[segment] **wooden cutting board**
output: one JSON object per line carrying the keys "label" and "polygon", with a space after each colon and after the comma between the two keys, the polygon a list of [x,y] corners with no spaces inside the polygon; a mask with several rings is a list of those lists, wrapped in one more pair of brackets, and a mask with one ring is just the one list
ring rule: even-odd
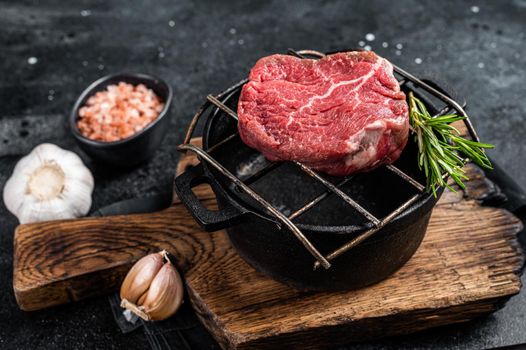
{"label": "wooden cutting board", "polygon": [[[505,301],[521,289],[519,273],[523,260],[516,234],[522,229],[520,220],[505,210],[479,205],[480,200],[499,191],[475,166],[467,166],[471,179],[465,192],[446,191],[433,213],[426,237],[414,257],[388,280],[358,291],[330,293],[312,293],[300,292],[270,279],[252,269],[232,250],[225,232],[206,233],[201,230],[181,203],[176,200],[169,209],[156,213],[49,222],[18,226],[15,236],[13,285],[18,303],[23,310],[36,310],[111,292],[118,288],[126,272],[137,259],[150,252],[166,249],[176,256],[179,267],[184,274],[188,293],[201,320],[224,348],[248,349],[257,348],[317,348],[373,338],[413,332],[442,325],[467,321],[500,308]],[[215,206],[214,195],[208,187],[199,187],[196,191],[206,205]],[[196,158],[184,157],[178,168],[179,173]]]}

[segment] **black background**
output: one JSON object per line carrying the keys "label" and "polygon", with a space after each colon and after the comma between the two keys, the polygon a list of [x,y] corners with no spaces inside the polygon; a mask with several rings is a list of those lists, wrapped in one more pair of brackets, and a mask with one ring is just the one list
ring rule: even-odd
{"label": "black background", "polygon": [[[337,1],[333,2],[275,1],[236,2],[151,0],[147,1],[18,1],[0,1],[0,188],[5,183],[18,159],[42,142],[51,142],[81,154],[96,177],[93,209],[126,198],[144,197],[169,190],[178,156],[175,150],[192,115],[207,94],[217,92],[246,76],[249,69],[259,57],[293,48],[309,48],[325,51],[358,46],[360,41],[400,66],[420,76],[432,76],[446,82],[468,101],[470,114],[483,140],[497,145],[490,155],[513,176],[520,185],[526,187],[525,161],[526,79],[526,0],[502,1]],[[65,120],[76,98],[89,83],[103,75],[121,71],[134,71],[158,75],[172,84],[175,92],[171,128],[160,150],[150,162],[131,171],[114,172],[92,162],[79,151],[67,129]],[[22,312],[17,308],[12,291],[12,234],[17,222],[1,203],[0,208],[0,348],[142,348],[148,345],[140,332],[125,336],[118,332],[105,297],[32,313]],[[472,349],[526,342],[526,291],[509,301],[505,308],[486,318],[466,324],[404,337],[357,345],[357,349],[380,348],[439,348]],[[365,40],[366,33],[373,33],[376,39],[370,43]],[[396,43],[404,46],[397,56]],[[36,64],[29,64],[29,57],[37,58]]]}

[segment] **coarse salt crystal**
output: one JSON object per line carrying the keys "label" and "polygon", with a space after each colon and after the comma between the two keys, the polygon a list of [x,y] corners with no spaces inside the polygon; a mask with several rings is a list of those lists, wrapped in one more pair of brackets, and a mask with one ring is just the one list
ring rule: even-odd
{"label": "coarse salt crystal", "polygon": [[156,95],[149,89],[142,84],[135,86],[122,82],[118,84],[108,86],[105,91],[100,91],[88,99],[86,105],[79,109],[79,120],[77,124],[80,131],[85,137],[96,140],[109,142],[126,138],[143,129],[155,119],[157,118],[164,105]]}

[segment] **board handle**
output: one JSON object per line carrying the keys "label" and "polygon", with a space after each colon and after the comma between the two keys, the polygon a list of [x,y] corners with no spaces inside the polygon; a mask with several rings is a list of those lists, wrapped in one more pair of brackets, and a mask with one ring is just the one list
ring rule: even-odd
{"label": "board handle", "polygon": [[[182,273],[186,273],[208,256],[206,252],[213,251],[215,235],[203,231],[195,222],[182,204],[176,203],[170,208],[154,213],[85,218],[72,220],[52,221],[21,225],[16,229],[14,239],[14,254],[13,287],[18,304],[22,310],[36,310],[111,292],[118,289],[123,278],[135,261],[148,254],[165,249],[174,256],[174,262]],[[215,199],[204,199],[206,205],[214,206]]]}
{"label": "board handle", "polygon": [[209,184],[214,190],[213,181],[205,172],[201,164],[196,166],[188,167],[185,172],[178,176],[174,181],[174,189],[179,199],[186,207],[194,218],[203,229],[209,232],[220,230],[236,224],[240,222],[247,212],[235,205],[230,201],[222,201],[220,210],[211,210],[204,206],[201,200],[195,194],[192,188],[202,184]]}

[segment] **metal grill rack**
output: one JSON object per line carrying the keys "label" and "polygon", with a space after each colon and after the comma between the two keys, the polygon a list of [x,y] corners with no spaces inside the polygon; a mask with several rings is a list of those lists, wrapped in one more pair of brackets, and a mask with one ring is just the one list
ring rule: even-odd
{"label": "metal grill rack", "polygon": [[[191,151],[196,153],[200,160],[206,162],[231,181],[236,187],[250,196],[260,204],[282,224],[289,229],[315,258],[314,270],[321,266],[327,269],[331,266],[330,261],[343,254],[373,235],[409,207],[425,195],[425,186],[393,165],[385,165],[386,168],[406,181],[416,189],[417,193],[389,214],[382,218],[378,218],[364,208],[351,197],[341,190],[342,186],[351,180],[352,176],[345,177],[335,185],[313,170],[299,162],[293,162],[299,169],[326,187],[324,192],[288,216],[284,214],[253,190],[249,185],[283,163],[271,162],[262,169],[242,180],[234,175],[212,156],[214,151],[238,135],[237,132],[222,140],[206,151],[189,143],[200,118],[208,108],[214,106],[237,121],[238,117],[235,111],[226,106],[221,100],[227,100],[241,89],[249,79],[245,79],[216,95],[208,95],[207,100],[195,114],[190,124],[183,144],[179,146],[178,150],[184,152]],[[294,223],[294,219],[308,211],[330,195],[334,194],[365,217],[372,224],[371,228],[365,231],[325,256],[311,243]],[[393,64],[393,66],[401,87],[410,82],[415,86],[421,88],[446,104],[434,117],[455,111],[465,117],[464,122],[470,137],[474,140],[479,141],[478,136],[469,118],[461,105],[439,90]],[[288,53],[300,58],[311,58],[318,59],[324,57],[323,53],[311,50],[304,50],[296,51],[289,48]],[[340,50],[331,53],[351,51],[357,50]],[[464,163],[470,160],[466,158]],[[447,177],[447,173],[442,176]]]}

